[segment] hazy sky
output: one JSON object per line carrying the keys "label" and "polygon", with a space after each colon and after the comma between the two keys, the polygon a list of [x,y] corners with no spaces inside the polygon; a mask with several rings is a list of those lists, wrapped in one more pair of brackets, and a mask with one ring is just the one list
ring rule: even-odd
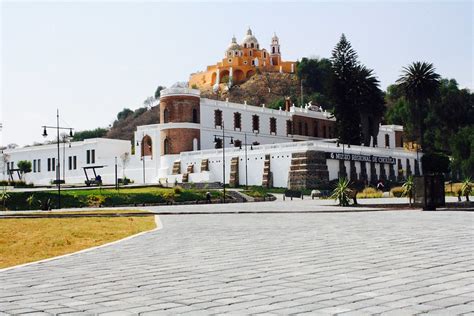
{"label": "hazy sky", "polygon": [[443,77],[455,78],[462,87],[473,88],[473,1],[417,2],[361,2],[349,1],[327,2],[243,2],[233,3],[211,2],[187,2],[165,3],[145,1],[137,2],[1,2],[1,6],[1,105],[0,120],[3,124],[1,144],[16,143],[22,145],[43,140],[41,125],[55,124],[56,107],[60,109],[62,125],[81,130],[107,126],[112,123],[118,111],[125,107],[134,109],[141,106],[145,98],[153,94],[157,85],[169,86],[177,81],[187,81],[190,74],[220,60],[234,33],[240,42],[249,25],[262,46],[268,48],[273,31],[279,35],[283,60],[294,60],[306,56],[329,57],[340,36],[344,32],[366,66],[374,69],[384,88],[398,78],[402,67],[413,61],[422,60],[432,62]]}

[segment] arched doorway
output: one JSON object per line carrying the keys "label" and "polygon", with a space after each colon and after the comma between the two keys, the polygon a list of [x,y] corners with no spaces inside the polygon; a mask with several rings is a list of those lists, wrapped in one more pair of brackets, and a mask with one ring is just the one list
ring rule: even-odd
{"label": "arched doorway", "polygon": [[141,145],[141,156],[152,156],[152,140],[150,136],[146,135],[142,138]]}
{"label": "arched doorway", "polygon": [[227,70],[223,70],[220,75],[220,83],[227,83],[229,80],[229,71]]}
{"label": "arched doorway", "polygon": [[239,82],[243,81],[244,77],[244,72],[242,70],[238,69],[234,71],[233,78],[235,83],[241,83]]}
{"label": "arched doorway", "polygon": [[165,138],[164,142],[163,143],[163,154],[165,155],[170,154],[171,150],[171,146],[170,142],[168,138]]}
{"label": "arched doorway", "polygon": [[248,79],[254,75],[255,73],[255,71],[253,70],[249,70],[246,75],[247,80]]}

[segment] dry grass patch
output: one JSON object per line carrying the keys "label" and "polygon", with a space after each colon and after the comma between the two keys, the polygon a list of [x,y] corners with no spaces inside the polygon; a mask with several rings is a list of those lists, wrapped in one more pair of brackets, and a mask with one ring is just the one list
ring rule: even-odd
{"label": "dry grass patch", "polygon": [[32,262],[73,252],[115,241],[135,234],[155,228],[154,216],[148,216],[140,217],[90,217],[70,218],[0,219],[0,268],[3,268],[25,263]]}

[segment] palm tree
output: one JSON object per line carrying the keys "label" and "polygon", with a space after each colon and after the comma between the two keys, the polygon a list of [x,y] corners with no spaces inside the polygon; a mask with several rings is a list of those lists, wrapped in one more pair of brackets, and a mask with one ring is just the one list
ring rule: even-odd
{"label": "palm tree", "polygon": [[350,191],[349,187],[350,181],[343,177],[339,179],[336,188],[334,189],[330,198],[335,200],[339,200],[339,205],[342,206],[349,206],[350,196],[349,197]]}
{"label": "palm tree", "polygon": [[419,140],[422,149],[424,150],[424,121],[426,114],[426,107],[428,107],[431,100],[436,97],[439,91],[440,81],[440,75],[436,73],[435,69],[432,63],[422,62],[415,62],[403,68],[403,74],[397,81],[410,105],[410,110],[414,121],[418,124]]}

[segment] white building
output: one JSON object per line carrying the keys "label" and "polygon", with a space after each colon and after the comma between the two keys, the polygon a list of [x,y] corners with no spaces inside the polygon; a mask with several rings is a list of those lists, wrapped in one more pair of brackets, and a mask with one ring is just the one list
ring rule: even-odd
{"label": "white building", "polygon": [[[180,182],[223,182],[223,152],[221,148],[224,139],[225,147],[225,164],[226,182],[234,185],[241,184],[257,185],[298,188],[303,186],[311,187],[318,183],[338,178],[340,172],[353,180],[360,179],[367,181],[401,178],[419,171],[416,167],[416,153],[403,149],[403,126],[381,126],[377,141],[382,147],[375,148],[359,146],[336,145],[335,139],[335,119],[328,113],[317,107],[307,106],[301,109],[287,102],[284,109],[275,110],[267,108],[201,98],[198,90],[183,88],[172,88],[161,91],[160,106],[160,122],[151,125],[139,126],[134,135],[135,152],[124,172],[119,158],[119,178],[123,173],[137,183]],[[107,166],[98,171],[105,183],[113,183],[115,158],[131,150],[130,142],[121,140],[94,139],[72,144],[72,148],[66,148],[66,168],[64,178],[66,183],[83,183],[85,179],[82,168],[96,164]],[[30,160],[37,169],[38,159],[41,170],[26,175],[26,180],[39,184],[47,184],[56,177],[54,170],[46,171],[48,158],[54,166],[52,159],[57,156],[56,148],[53,144],[5,151],[10,158],[10,164],[22,160]],[[77,158],[77,169],[69,169],[69,156]],[[95,163],[87,159],[87,151],[91,156],[91,150],[95,150]]]}

